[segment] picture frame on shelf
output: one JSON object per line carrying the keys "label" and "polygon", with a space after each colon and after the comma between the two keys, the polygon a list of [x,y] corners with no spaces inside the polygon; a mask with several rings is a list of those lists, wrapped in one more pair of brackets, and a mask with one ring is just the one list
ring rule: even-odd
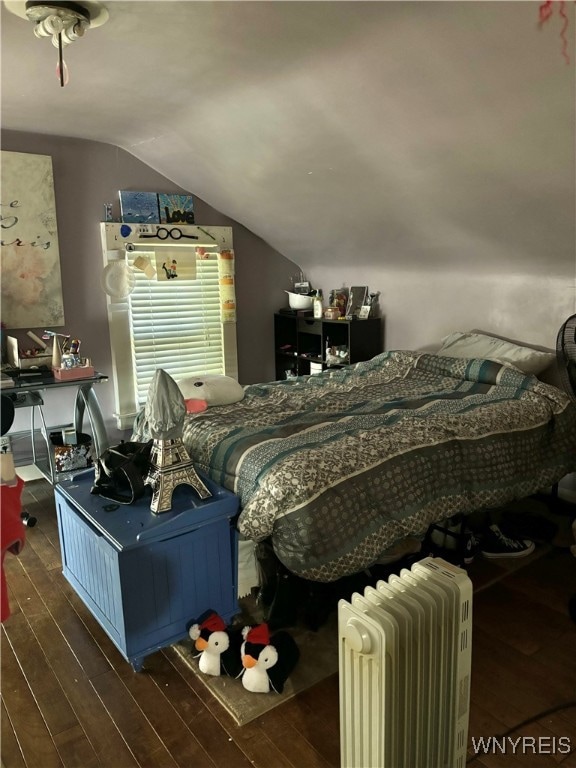
{"label": "picture frame on shelf", "polygon": [[120,190],[119,195],[122,223],[142,223],[147,224],[160,223],[160,218],[157,193],[125,190]]}
{"label": "picture frame on shelf", "polygon": [[162,193],[158,193],[158,204],[160,219],[160,223],[171,224],[180,224],[193,225],[195,222],[194,205],[194,199],[192,195],[185,195]]}
{"label": "picture frame on shelf", "polygon": [[341,317],[345,317],[349,299],[349,287],[342,287],[337,289],[331,289],[329,300],[329,305],[332,307],[337,307]]}
{"label": "picture frame on shelf", "polygon": [[369,319],[371,311],[371,307],[369,304],[365,304],[360,307],[360,310],[358,314],[358,318],[361,319]]}
{"label": "picture frame on shelf", "polygon": [[366,300],[368,296],[368,286],[352,286],[350,289],[346,310],[346,319],[352,319],[357,316],[359,316],[361,308],[366,304]]}

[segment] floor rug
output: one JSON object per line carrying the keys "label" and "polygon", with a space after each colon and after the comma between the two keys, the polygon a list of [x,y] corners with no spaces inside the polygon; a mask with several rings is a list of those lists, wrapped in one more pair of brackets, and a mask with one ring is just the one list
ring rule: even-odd
{"label": "floor rug", "polygon": [[[197,652],[194,648],[191,640],[185,640],[172,646],[179,656],[193,671],[239,725],[243,725],[290,699],[298,693],[305,690],[338,671],[337,612],[332,612],[324,625],[315,631],[299,626],[287,630],[295,640],[301,654],[296,667],[286,682],[282,693],[252,693],[244,689],[241,680],[226,676],[214,677],[201,673],[198,668]],[[254,609],[254,600],[241,601],[242,612],[252,617],[249,623],[256,623],[262,619]]]}

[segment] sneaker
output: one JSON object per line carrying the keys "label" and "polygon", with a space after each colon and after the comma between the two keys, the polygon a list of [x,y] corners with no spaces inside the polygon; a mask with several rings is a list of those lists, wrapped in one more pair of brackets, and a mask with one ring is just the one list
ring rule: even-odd
{"label": "sneaker", "polygon": [[464,552],[463,559],[465,564],[468,565],[472,563],[480,550],[480,542],[473,532],[468,531],[465,533]]}
{"label": "sneaker", "polygon": [[457,516],[453,516],[440,523],[432,524],[429,529],[431,542],[437,547],[444,550],[457,550],[461,546],[462,532],[462,523],[461,518]]}
{"label": "sneaker", "polygon": [[533,552],[535,547],[534,542],[528,540],[512,538],[504,535],[498,526],[494,524],[492,524],[482,539],[481,546],[482,555],[487,558],[500,558],[523,557],[528,555]]}

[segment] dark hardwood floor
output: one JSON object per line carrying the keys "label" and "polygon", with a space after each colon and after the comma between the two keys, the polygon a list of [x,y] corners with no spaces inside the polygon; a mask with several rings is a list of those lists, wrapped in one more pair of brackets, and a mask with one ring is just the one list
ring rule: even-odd
{"label": "dark hardwood floor", "polygon": [[[39,521],[27,531],[27,544],[19,557],[7,555],[5,562],[12,613],[1,629],[1,755],[4,768],[105,768],[219,766],[227,768],[325,768],[339,765],[338,682],[335,675],[242,728],[237,726],[171,649],[148,656],[143,673],[134,673],[62,576],[57,527],[52,488],[43,481],[27,482],[23,495],[24,508]],[[576,560],[567,549],[548,548],[516,572],[509,572],[507,563],[477,559],[469,571],[475,586],[469,764],[475,768],[504,768],[508,766],[549,766],[576,767],[576,625],[568,616],[568,600],[576,591]],[[475,754],[472,741],[510,732],[506,750]]]}

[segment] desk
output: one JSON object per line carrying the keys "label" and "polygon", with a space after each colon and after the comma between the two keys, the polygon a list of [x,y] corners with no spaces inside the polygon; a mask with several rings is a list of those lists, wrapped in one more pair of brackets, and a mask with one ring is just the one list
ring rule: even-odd
{"label": "desk", "polygon": [[[55,379],[51,374],[32,376],[24,372],[15,378],[14,385],[1,390],[2,396],[6,395],[12,399],[15,408],[31,407],[31,436],[33,463],[53,485],[59,480],[55,465],[55,461],[43,410],[44,403],[42,392],[49,390],[74,387],[76,391],[73,426],[77,432],[81,432],[85,413],[87,414],[92,434],[94,455],[99,456],[109,445],[106,427],[96,395],[93,388],[95,384],[108,380],[107,376],[97,372],[90,378],[63,381]],[[35,440],[36,410],[38,414],[41,433],[47,446],[47,456],[44,460],[37,455]]]}

